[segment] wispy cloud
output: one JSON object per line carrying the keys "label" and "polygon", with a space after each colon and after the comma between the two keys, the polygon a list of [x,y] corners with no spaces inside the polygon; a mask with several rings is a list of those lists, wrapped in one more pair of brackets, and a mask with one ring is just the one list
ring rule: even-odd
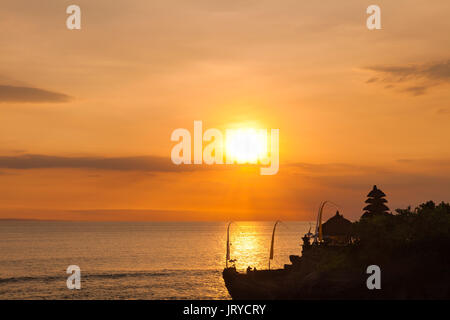
{"label": "wispy cloud", "polygon": [[393,84],[405,85],[399,90],[408,93],[414,96],[418,96],[426,94],[428,88],[439,85],[450,83],[450,60],[443,61],[425,64],[403,65],[376,65],[363,68],[377,74],[367,80],[366,83],[382,82],[386,84],[385,88],[391,88],[395,87]]}
{"label": "wispy cloud", "polygon": [[354,174],[364,172],[380,172],[381,168],[379,167],[358,165],[346,163],[325,163],[321,164],[305,163],[291,163],[287,165],[291,168],[295,168],[296,172],[304,174],[313,175],[331,175]]}
{"label": "wispy cloud", "polygon": [[419,96],[425,94],[428,87],[426,86],[411,86],[404,89],[403,90],[403,91],[411,94],[415,96]]}
{"label": "wispy cloud", "polygon": [[443,115],[450,114],[450,108],[442,108],[440,109],[439,109],[435,112],[438,114]]}
{"label": "wispy cloud", "polygon": [[[395,164],[388,166],[374,166],[358,165],[342,163],[329,163],[319,164],[295,163],[288,165],[293,169],[295,173],[303,178],[328,188],[333,188],[361,190],[372,184],[381,184],[394,187],[423,188],[427,188],[431,189],[439,187],[447,188],[450,187],[450,159],[442,158],[440,159],[398,159]],[[424,169],[419,171],[418,168]]]}
{"label": "wispy cloud", "polygon": [[34,103],[50,103],[67,102],[71,100],[71,97],[65,94],[55,92],[37,88],[20,86],[0,85],[0,102],[11,102]]}
{"label": "wispy cloud", "polygon": [[[134,171],[157,172],[166,172],[193,171],[206,167],[195,165],[182,165],[178,166],[173,164],[169,158],[153,156],[119,157],[70,157],[32,154],[26,155],[8,156],[0,156],[0,168],[9,169],[20,169],[24,170],[31,169],[61,169],[65,168],[78,169],[110,170],[117,171]],[[215,168],[215,166],[208,166],[208,168]]]}
{"label": "wispy cloud", "polygon": [[419,65],[420,64],[406,66],[392,65],[388,66],[384,65],[371,66],[364,68],[381,74],[383,74],[386,76],[390,76],[392,81],[397,80],[397,82],[405,81],[412,78],[426,78],[432,80],[436,80],[448,82],[450,81],[450,60],[445,61]]}
{"label": "wispy cloud", "polygon": [[431,167],[429,166],[436,167],[442,167],[442,166],[446,167],[450,167],[450,158],[434,159],[428,159],[424,158],[418,159],[410,159],[406,158],[404,159],[398,159],[397,161],[402,164],[406,164],[413,165]]}

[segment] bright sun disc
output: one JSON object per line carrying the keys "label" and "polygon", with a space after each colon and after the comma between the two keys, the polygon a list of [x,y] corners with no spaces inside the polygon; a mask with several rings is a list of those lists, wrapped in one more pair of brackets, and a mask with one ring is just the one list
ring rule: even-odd
{"label": "bright sun disc", "polygon": [[246,129],[234,129],[230,130],[227,130],[226,139],[226,147],[227,159],[230,159],[239,163],[256,163],[266,155],[267,149],[267,134],[264,134],[264,130]]}

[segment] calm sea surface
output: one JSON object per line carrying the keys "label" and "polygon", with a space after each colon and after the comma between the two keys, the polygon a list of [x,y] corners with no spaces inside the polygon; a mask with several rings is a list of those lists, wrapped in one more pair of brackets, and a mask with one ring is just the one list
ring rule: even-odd
{"label": "calm sea surface", "polygon": [[[226,223],[216,222],[180,222],[176,223],[168,222],[72,222],[0,221],[0,299],[230,299],[221,276],[225,264],[226,242]],[[243,270],[249,265],[261,269],[267,268],[273,222],[237,222],[231,225],[231,259],[237,259],[236,268]],[[309,230],[309,222],[283,222],[277,226],[275,242],[275,256],[271,266],[277,268],[289,263],[289,254],[300,254],[301,236]],[[81,290],[68,290],[66,284],[67,277],[66,270],[69,265],[78,265],[81,269]]]}

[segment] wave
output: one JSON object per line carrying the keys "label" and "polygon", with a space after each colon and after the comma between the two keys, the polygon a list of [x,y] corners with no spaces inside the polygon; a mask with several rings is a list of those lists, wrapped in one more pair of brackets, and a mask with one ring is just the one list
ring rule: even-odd
{"label": "wave", "polygon": [[[207,273],[213,274],[214,273],[218,273],[221,271],[215,270],[159,270],[155,271],[132,271],[111,273],[107,272],[101,273],[81,273],[82,280],[95,279],[107,279],[132,278],[143,277],[141,278],[150,277],[170,277],[178,275],[189,276],[189,275],[193,276],[204,275]],[[4,278],[0,278],[0,284],[14,283],[19,282],[37,282],[66,281],[68,276],[68,275],[36,276],[27,276]]]}

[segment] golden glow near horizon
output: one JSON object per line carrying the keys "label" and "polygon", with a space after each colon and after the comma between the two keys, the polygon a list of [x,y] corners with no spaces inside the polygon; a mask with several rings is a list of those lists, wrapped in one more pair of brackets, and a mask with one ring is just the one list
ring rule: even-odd
{"label": "golden glow near horizon", "polygon": [[[410,0],[407,7],[396,1],[382,1],[381,30],[366,28],[366,7],[352,0],[343,7],[341,2],[328,0],[312,2],[292,1],[287,6],[275,1],[245,1],[245,5],[237,5],[235,1],[162,1],[157,4],[141,0],[132,2],[99,0],[81,2],[81,30],[67,30],[65,5],[58,1],[35,2],[18,0],[1,2],[0,23],[4,35],[0,40],[0,210],[0,218],[139,221],[168,220],[314,220],[318,204],[326,199],[338,202],[352,220],[360,217],[363,197],[375,183],[389,194],[390,209],[419,204],[425,200],[448,201],[450,182],[450,118],[449,43],[448,1],[435,0],[432,6],[423,1]],[[175,128],[185,128],[192,141],[185,148],[202,161],[202,150],[210,146],[208,154],[216,156],[215,139],[201,141],[201,136],[193,131],[192,122],[203,121],[202,133],[216,127],[222,135],[223,165],[172,165],[170,152],[176,143],[169,138]],[[266,144],[253,132],[267,129]],[[228,154],[237,164],[247,162],[251,165],[226,165]],[[243,130],[227,138],[227,129]],[[261,160],[263,148],[267,148],[267,159]],[[279,143],[273,148],[272,137]]]}
{"label": "golden glow near horizon", "polygon": [[226,147],[227,159],[230,159],[239,163],[256,163],[266,157],[267,153],[267,132],[264,130],[258,130],[251,128],[243,128],[237,129],[227,130],[226,137]]}

